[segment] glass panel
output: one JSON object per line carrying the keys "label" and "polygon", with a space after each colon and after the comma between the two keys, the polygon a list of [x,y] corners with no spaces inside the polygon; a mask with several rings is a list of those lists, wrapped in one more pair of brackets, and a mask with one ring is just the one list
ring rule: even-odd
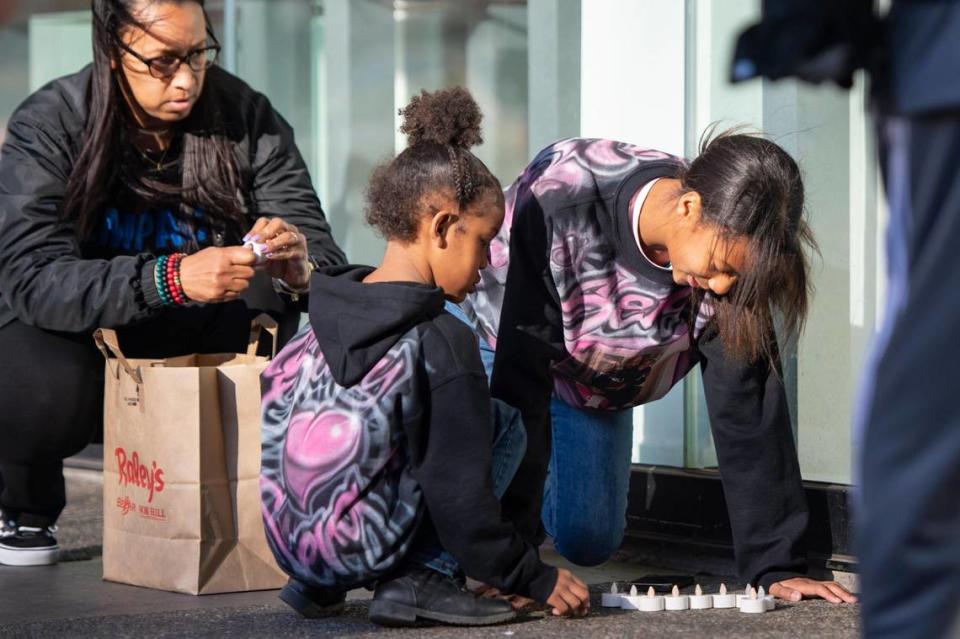
{"label": "glass panel", "polygon": [[[715,122],[720,129],[746,124],[759,129],[763,124],[763,91],[761,82],[730,85],[728,63],[732,59],[735,35],[760,17],[759,0],[726,0],[721,9],[715,1],[708,0],[687,2],[686,131],[686,157],[696,157],[702,133]],[[713,468],[718,464],[699,372],[696,368],[687,377],[684,383],[685,409],[684,466],[695,468]]]}
{"label": "glass panel", "polygon": [[[313,0],[235,0],[231,3],[235,12],[234,24],[236,47],[236,74],[247,82],[251,87],[267,96],[274,107],[293,128],[296,143],[313,176],[317,175],[317,156],[314,113],[316,104],[316,65],[313,54],[314,42],[321,35],[315,31],[319,17],[319,8]],[[223,2],[226,11],[231,8]],[[230,39],[219,36],[222,41]],[[215,24],[217,17],[211,16]],[[227,28],[233,25],[228,21]]]}
{"label": "glass panel", "polygon": [[[682,2],[637,2],[633,0],[608,0],[604,2],[581,2],[580,136],[627,141],[677,154],[684,153],[685,53],[684,30],[686,9]],[[684,457],[683,386],[677,386],[662,399],[633,410],[632,461],[641,463],[683,466]]]}
{"label": "glass panel", "polygon": [[469,87],[484,114],[484,143],[476,153],[506,185],[513,181],[527,161],[527,26],[526,3],[473,0],[469,2],[379,2],[372,0],[328,0],[323,3],[323,46],[313,45],[315,55],[324,58],[319,72],[321,85],[313,111],[324,114],[318,128],[318,183],[336,237],[354,262],[378,262],[384,243],[363,223],[363,193],[372,167],[405,146],[404,138],[396,130],[400,122],[396,111],[421,89],[431,90],[460,84]]}
{"label": "glass panel", "polygon": [[[759,3],[755,0],[724,1],[722,12],[716,2],[691,2],[688,16],[694,24],[688,32],[691,63],[688,85],[692,90],[688,108],[688,156],[695,156],[694,134],[718,119],[725,124],[745,123],[759,127],[796,157],[804,173],[807,211],[823,256],[814,258],[812,273],[816,291],[805,332],[796,344],[783,344],[785,381],[793,420],[804,479],[850,483],[850,436],[851,408],[867,347],[875,331],[883,294],[881,229],[885,218],[871,131],[865,109],[865,91],[862,77],[849,93],[832,87],[814,87],[793,81],[773,83],[756,81],[734,86],[726,84],[732,43],[743,25],[759,18]],[[686,407],[687,437],[686,466],[701,468],[717,465],[698,375],[689,376]]]}
{"label": "glass panel", "polygon": [[[89,31],[89,2],[85,0],[47,0],[27,3],[0,3],[0,144],[6,134],[6,128],[9,118],[23,100],[33,91],[56,77],[77,71],[92,58]],[[57,42],[57,47],[50,47],[49,42]]]}

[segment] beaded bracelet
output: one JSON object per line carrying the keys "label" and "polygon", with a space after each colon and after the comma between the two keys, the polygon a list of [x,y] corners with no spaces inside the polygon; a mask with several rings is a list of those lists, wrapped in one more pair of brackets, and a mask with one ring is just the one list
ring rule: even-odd
{"label": "beaded bracelet", "polygon": [[176,305],[185,305],[187,300],[181,285],[179,273],[180,271],[180,263],[185,255],[181,253],[171,255],[166,265],[165,281],[168,290]]}
{"label": "beaded bracelet", "polygon": [[180,263],[185,256],[182,252],[170,255],[163,255],[157,258],[154,274],[155,283],[160,298],[164,305],[185,305],[188,301],[180,280]]}

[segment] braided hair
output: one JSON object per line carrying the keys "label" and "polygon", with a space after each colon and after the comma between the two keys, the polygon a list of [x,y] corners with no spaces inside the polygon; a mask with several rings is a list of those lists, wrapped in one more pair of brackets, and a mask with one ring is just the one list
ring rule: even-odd
{"label": "braided hair", "polygon": [[469,149],[482,142],[480,125],[482,115],[478,106],[468,91],[459,87],[429,92],[423,91],[398,112],[404,117],[400,131],[407,135],[408,147],[395,158],[375,167],[366,194],[367,202],[366,221],[388,240],[413,241],[416,237],[421,216],[438,210],[426,199],[430,196],[440,195],[453,202],[461,213],[468,213],[472,204],[486,194],[492,194],[502,200],[502,190],[498,180],[483,163]]}

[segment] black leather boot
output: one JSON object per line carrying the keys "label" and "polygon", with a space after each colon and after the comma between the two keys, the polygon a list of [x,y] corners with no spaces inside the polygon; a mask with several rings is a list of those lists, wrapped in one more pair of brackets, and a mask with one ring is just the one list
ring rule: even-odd
{"label": "black leather boot", "polygon": [[369,611],[370,620],[382,626],[413,626],[417,619],[427,619],[448,624],[469,626],[497,624],[517,618],[510,603],[502,600],[479,597],[466,589],[455,579],[429,569],[410,569],[391,579],[378,583]]}
{"label": "black leather boot", "polygon": [[290,606],[304,617],[309,618],[320,618],[338,615],[343,611],[346,593],[315,588],[307,585],[291,577],[280,593],[279,598]]}

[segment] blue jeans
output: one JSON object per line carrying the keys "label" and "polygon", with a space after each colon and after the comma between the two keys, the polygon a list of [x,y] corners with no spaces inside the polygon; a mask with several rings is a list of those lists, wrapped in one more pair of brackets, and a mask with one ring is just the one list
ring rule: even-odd
{"label": "blue jeans", "polygon": [[632,410],[614,411],[588,411],[577,409],[554,397],[551,401],[552,446],[541,516],[545,531],[553,539],[555,550],[572,563],[583,566],[592,566],[605,562],[620,546],[625,533],[627,500],[630,475],[633,419]]}
{"label": "blue jeans", "polygon": [[[541,516],[546,532],[553,540],[555,549],[563,556],[577,565],[590,566],[604,563],[620,546],[625,532],[627,500],[630,476],[633,418],[631,410],[613,411],[591,411],[577,409],[554,397],[551,401],[552,446]],[[507,427],[495,423],[499,420],[522,427],[519,411],[497,400],[492,400],[499,404],[494,412],[495,429]],[[480,352],[488,377],[491,376],[495,352],[484,340],[479,339]],[[466,323],[471,324],[456,305],[448,304],[446,309]],[[497,487],[499,497],[509,484],[509,478],[506,484]],[[510,478],[517,469],[514,465]]]}

